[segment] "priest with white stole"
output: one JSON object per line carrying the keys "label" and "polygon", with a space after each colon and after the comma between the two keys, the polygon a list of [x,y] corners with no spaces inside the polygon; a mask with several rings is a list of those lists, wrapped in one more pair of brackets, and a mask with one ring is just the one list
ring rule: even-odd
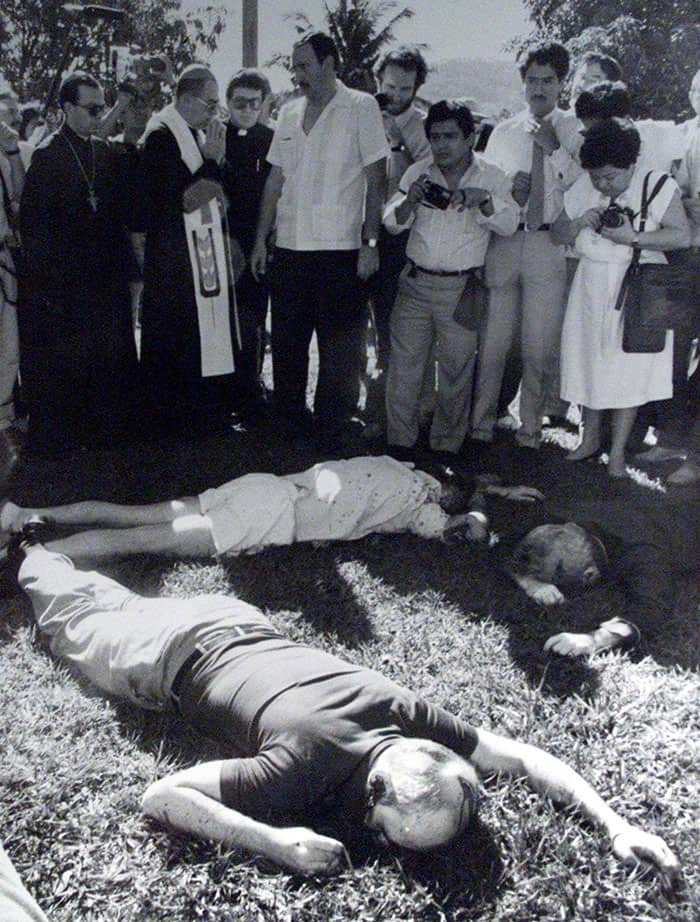
{"label": "priest with white stole", "polygon": [[225,152],[225,124],[217,118],[219,99],[218,83],[208,68],[196,64],[184,69],[177,82],[174,102],[152,117],[142,140],[141,174],[142,186],[142,228],[146,232],[141,357],[147,407],[154,433],[204,435],[224,425],[230,409],[235,342],[238,337],[231,247],[238,253],[238,247],[227,235],[220,166]]}

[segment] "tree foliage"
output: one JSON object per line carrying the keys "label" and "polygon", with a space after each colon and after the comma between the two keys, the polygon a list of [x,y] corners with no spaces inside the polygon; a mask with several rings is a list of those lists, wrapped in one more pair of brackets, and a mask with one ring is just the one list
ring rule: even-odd
{"label": "tree foliage", "polygon": [[536,28],[520,47],[525,48],[538,41],[552,39],[564,42],[575,58],[590,50],[611,54],[621,62],[632,97],[635,117],[678,118],[690,115],[687,93],[693,75],[700,65],[700,20],[697,0],[628,0],[623,5],[617,0],[524,0]]}
{"label": "tree foliage", "polygon": [[[293,13],[288,16],[299,36],[310,29],[321,29],[333,37],[339,52],[340,60],[338,75],[347,86],[367,90],[374,89],[373,69],[384,47],[395,40],[394,28],[399,22],[412,18],[415,12],[407,6],[397,11],[398,4],[392,0],[339,0],[334,5],[324,2],[323,23],[313,23],[304,12]],[[289,57],[285,54],[279,54],[269,63],[282,64],[289,68]]]}
{"label": "tree foliage", "polygon": [[110,22],[65,10],[63,0],[0,0],[0,59],[3,76],[23,98],[46,98],[55,71],[61,64],[69,40],[66,64],[77,58],[89,72],[110,78],[106,51],[111,44],[131,46],[148,53],[166,53],[178,68],[214,50],[225,25],[225,5],[208,3],[189,13],[182,14],[180,0],[115,0],[107,5],[122,9],[128,14],[120,21]]}

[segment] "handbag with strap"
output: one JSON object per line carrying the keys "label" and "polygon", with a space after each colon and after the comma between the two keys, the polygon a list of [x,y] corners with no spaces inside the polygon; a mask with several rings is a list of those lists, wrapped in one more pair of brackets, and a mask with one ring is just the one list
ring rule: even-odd
{"label": "handbag with strap", "polygon": [[[623,337],[622,348],[625,353],[658,353],[664,350],[666,339],[666,331],[670,327],[673,308],[672,299],[676,301],[684,284],[676,267],[657,263],[640,264],[641,248],[635,248],[632,260],[624,277],[614,309],[623,311]],[[669,177],[666,173],[660,177],[650,195],[648,189],[651,174],[647,173],[644,180],[640,213],[639,233],[644,232],[649,206]]]}

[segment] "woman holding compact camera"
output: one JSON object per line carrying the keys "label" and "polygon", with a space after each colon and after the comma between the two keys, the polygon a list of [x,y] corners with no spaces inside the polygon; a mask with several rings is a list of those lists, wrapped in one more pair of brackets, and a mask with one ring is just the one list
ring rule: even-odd
{"label": "woman holding compact camera", "polygon": [[609,477],[625,477],[625,448],[639,407],[651,400],[668,399],[672,394],[672,333],[667,331],[665,348],[659,353],[627,353],[623,351],[623,311],[616,309],[620,290],[636,249],[641,262],[666,263],[663,251],[688,247],[689,232],[678,187],[669,176],[649,202],[643,232],[639,227],[645,178],[648,190],[654,190],[663,173],[636,168],[641,137],[631,123],[618,118],[600,121],[585,133],[579,161],[587,173],[566,193],[564,209],[552,228],[552,236],[556,243],[573,243],[580,260],[571,290],[563,327],[561,353],[561,395],[564,400],[583,404],[584,435],[578,448],[567,455],[567,460],[582,461],[597,454],[601,446],[601,411],[611,410],[611,443],[608,468]]}

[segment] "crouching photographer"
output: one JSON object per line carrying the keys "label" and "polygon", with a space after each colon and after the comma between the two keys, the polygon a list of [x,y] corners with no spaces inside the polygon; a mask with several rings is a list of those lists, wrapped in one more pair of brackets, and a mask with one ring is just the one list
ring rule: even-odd
{"label": "crouching photographer", "polygon": [[507,237],[517,229],[518,207],[510,194],[510,184],[504,172],[473,153],[474,123],[470,110],[463,102],[443,100],[431,106],[424,125],[432,156],[409,167],[384,212],[384,225],[394,235],[410,228],[405,264],[390,321],[391,348],[387,390],[387,440],[393,453],[408,456],[416,445],[419,431],[419,404],[422,385],[433,343],[439,368],[436,406],[430,433],[431,450],[456,454],[460,449],[468,428],[480,306],[486,293],[480,275],[491,231]]}

